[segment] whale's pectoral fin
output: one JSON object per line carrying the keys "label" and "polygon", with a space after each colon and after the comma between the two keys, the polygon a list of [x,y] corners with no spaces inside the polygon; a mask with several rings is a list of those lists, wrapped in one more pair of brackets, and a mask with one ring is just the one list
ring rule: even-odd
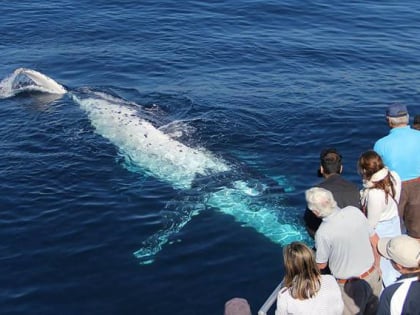
{"label": "whale's pectoral fin", "polygon": [[246,182],[238,181],[232,188],[224,187],[217,191],[210,193],[206,202],[206,205],[219,210],[221,212],[233,216],[236,220],[246,226],[254,228],[258,232],[264,235],[272,241],[283,246],[295,241],[310,241],[308,236],[305,230],[299,222],[294,222],[293,217],[288,214],[288,210],[280,205],[279,200],[266,200],[262,194],[257,194],[255,190],[250,189]]}
{"label": "whale's pectoral fin", "polygon": [[18,68],[10,75],[4,79],[0,83],[0,98],[6,98],[11,97],[23,92],[29,92],[33,91],[43,93],[57,94],[60,95],[65,94],[67,91],[63,86],[47,76],[37,71],[30,69],[22,68]]}
{"label": "whale's pectoral fin", "polygon": [[20,83],[17,79],[16,83],[26,84],[28,80],[27,79],[25,83],[25,77],[30,79],[32,82],[32,84],[30,83],[27,85],[34,85],[39,87],[40,91],[55,94],[64,94],[68,91],[61,85],[52,79],[45,75],[37,71],[30,69],[20,68],[15,70],[16,78],[22,78]]}
{"label": "whale's pectoral fin", "polygon": [[182,202],[176,202],[175,209],[170,210],[175,204],[168,204],[162,212],[162,221],[163,227],[155,233],[142,242],[142,247],[133,253],[134,256],[140,260],[140,264],[152,264],[157,253],[162,249],[165,244],[170,243],[171,238],[183,228],[192,218],[195,215],[202,211],[205,207],[202,205],[196,203],[188,204],[187,199]]}

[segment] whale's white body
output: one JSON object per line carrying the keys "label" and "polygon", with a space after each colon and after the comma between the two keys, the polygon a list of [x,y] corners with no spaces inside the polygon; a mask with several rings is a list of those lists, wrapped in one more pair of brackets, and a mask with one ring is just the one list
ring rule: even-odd
{"label": "whale's white body", "polygon": [[[138,110],[139,106],[108,94],[89,90],[85,93],[69,92],[73,98],[87,114],[96,132],[107,139],[117,147],[127,160],[143,172],[169,184],[176,189],[183,190],[190,190],[195,179],[208,177],[230,171],[231,167],[228,162],[205,149],[189,147],[169,136],[141,117]],[[199,205],[188,211],[179,211],[168,225],[146,240],[143,247],[134,253],[141,263],[149,263],[153,261],[154,257],[170,239],[171,235],[178,232],[183,226],[189,222],[194,214],[207,207],[211,207],[232,216],[238,221],[253,228],[267,237],[274,242],[283,245],[295,240],[302,240],[307,237],[303,228],[296,224],[290,224],[280,219],[282,206],[261,203],[257,198],[263,192],[256,190],[245,180],[233,180],[230,185],[220,186],[208,191],[204,191]],[[26,75],[36,84],[30,84],[28,89],[60,94],[66,93],[66,89],[53,80],[38,72],[28,69],[20,69],[15,71],[16,76]],[[1,91],[4,97],[13,95],[24,90],[23,86],[18,92],[14,90],[9,92]],[[7,84],[11,85],[9,76]],[[0,85],[4,87],[4,79]]]}
{"label": "whale's white body", "polygon": [[81,98],[76,95],[72,95],[74,100],[86,111],[96,132],[109,140],[118,147],[121,152],[134,164],[140,166],[143,170],[161,180],[170,183],[173,187],[181,189],[189,189],[197,176],[204,176],[229,170],[229,166],[223,161],[204,149],[197,149],[189,147],[173,139],[155,127],[149,122],[141,118],[133,106],[120,99],[101,92],[91,92],[91,97]]}

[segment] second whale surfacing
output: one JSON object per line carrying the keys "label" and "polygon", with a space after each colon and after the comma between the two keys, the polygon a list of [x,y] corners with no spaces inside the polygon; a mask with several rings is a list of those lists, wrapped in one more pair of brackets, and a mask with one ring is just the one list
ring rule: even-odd
{"label": "second whale surfacing", "polygon": [[136,168],[128,168],[151,176],[170,185],[180,192],[185,191],[188,196],[191,191],[195,191],[195,205],[179,203],[167,224],[144,241],[142,247],[133,253],[141,264],[153,263],[156,255],[170,240],[178,232],[189,222],[194,215],[207,208],[211,208],[232,216],[239,222],[254,229],[272,241],[283,246],[295,240],[310,241],[308,235],[296,216],[290,215],[286,206],[279,204],[278,199],[266,198],[272,191],[274,181],[262,176],[258,176],[241,169],[238,165],[220,157],[203,148],[195,148],[186,145],[166,134],[143,117],[139,105],[107,93],[86,88],[67,91],[64,87],[45,75],[33,70],[20,68],[0,83],[0,98],[10,97],[22,92],[31,91],[59,94],[68,93],[71,97],[86,113],[97,134],[107,139],[117,147],[127,162]]}

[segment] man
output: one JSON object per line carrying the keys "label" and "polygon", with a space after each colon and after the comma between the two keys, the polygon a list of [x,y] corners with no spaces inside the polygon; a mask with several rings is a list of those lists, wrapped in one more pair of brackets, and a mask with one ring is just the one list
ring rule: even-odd
{"label": "man", "polygon": [[353,206],[348,206],[342,209],[338,208],[331,192],[323,188],[315,187],[306,191],[305,195],[308,207],[316,216],[322,218],[322,222],[315,235],[316,261],[320,269],[326,268],[328,262],[332,275],[336,278],[341,290],[345,307],[344,314],[375,314],[377,309],[379,295],[382,288],[382,281],[379,270],[379,255],[376,250],[378,238],[374,231],[369,225],[367,219],[359,209]]}
{"label": "man", "polygon": [[388,124],[391,129],[388,135],[378,140],[374,145],[374,149],[382,158],[386,166],[390,169],[397,172],[402,181],[402,189],[399,204],[399,214],[402,222],[406,226],[401,229],[406,230],[408,235],[416,238],[420,238],[420,146],[420,132],[409,127],[409,115],[406,106],[399,104],[391,104],[386,111],[386,117]]}
{"label": "man", "polygon": [[[324,181],[318,184],[317,187],[321,187],[331,191],[339,208],[343,208],[350,205],[355,207],[360,208],[360,192],[357,185],[343,178],[341,174],[343,170],[341,154],[334,148],[326,148],[320,154],[320,166],[318,172],[318,176],[323,177]],[[314,237],[315,233],[322,221],[322,220],[314,215],[312,211],[306,208],[304,215],[304,219],[307,230],[311,237]]]}
{"label": "man", "polygon": [[416,115],[414,118],[413,125],[413,129],[420,130],[420,115]]}
{"label": "man", "polygon": [[378,249],[381,255],[391,260],[393,267],[403,275],[393,284],[385,288],[381,295],[379,304],[378,315],[409,314],[420,314],[420,283],[419,279],[420,275],[420,242],[417,240],[406,235],[403,235],[392,238],[383,238],[378,241]]}

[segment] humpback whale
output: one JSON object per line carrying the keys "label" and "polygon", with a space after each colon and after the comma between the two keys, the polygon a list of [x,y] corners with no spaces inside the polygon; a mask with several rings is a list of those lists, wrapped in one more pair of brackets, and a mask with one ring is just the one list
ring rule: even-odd
{"label": "humpback whale", "polygon": [[141,106],[109,93],[88,88],[69,90],[44,74],[31,69],[19,68],[0,82],[0,98],[7,98],[23,92],[32,91],[57,94],[68,94],[87,115],[96,133],[107,139],[118,148],[127,163],[135,167],[129,169],[151,176],[168,184],[176,190],[189,196],[194,190],[196,201],[195,205],[179,203],[165,226],[142,242],[142,246],[133,253],[141,264],[153,263],[157,253],[191,220],[194,215],[207,208],[211,208],[232,216],[243,225],[251,227],[272,241],[283,246],[297,240],[310,242],[307,233],[297,218],[288,214],[287,207],[278,202],[278,198],[268,198],[277,184],[273,184],[273,180],[244,171],[236,164],[203,148],[189,146],[170,136],[155,126],[142,115]]}

